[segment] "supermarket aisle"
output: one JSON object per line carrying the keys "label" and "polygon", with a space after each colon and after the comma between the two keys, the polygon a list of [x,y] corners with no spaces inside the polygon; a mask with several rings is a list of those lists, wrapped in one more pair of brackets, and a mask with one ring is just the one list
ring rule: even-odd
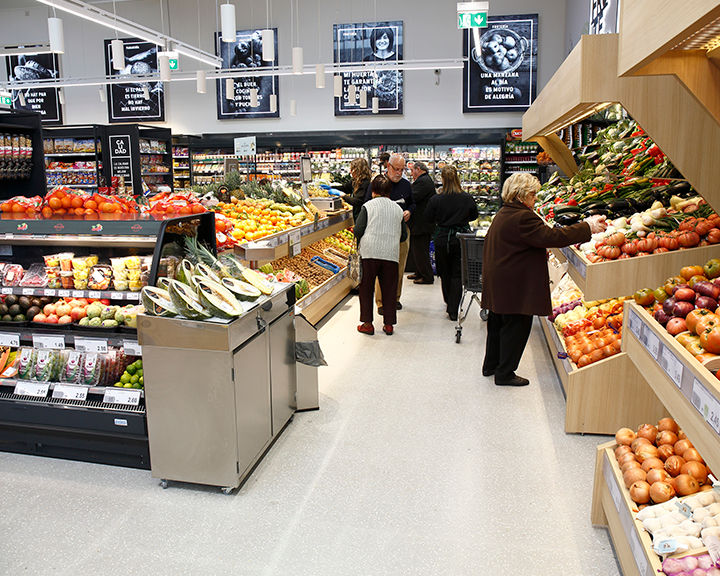
{"label": "supermarket aisle", "polygon": [[348,299],[321,330],[320,338],[329,366],[321,370],[321,411],[298,414],[244,487],[231,497],[206,487],[174,486],[162,491],[148,472],[0,453],[0,574],[51,574],[253,575],[469,575],[554,574],[611,576],[619,573],[606,531],[590,527],[589,518],[595,446],[605,438],[563,434],[564,403],[539,326],[535,325],[520,373],[532,381],[525,389],[498,388],[480,374],[484,325],[473,310],[460,345],[454,343],[454,325],[444,317],[439,286],[406,286],[396,334],[367,337],[354,331],[359,316],[357,298]]}

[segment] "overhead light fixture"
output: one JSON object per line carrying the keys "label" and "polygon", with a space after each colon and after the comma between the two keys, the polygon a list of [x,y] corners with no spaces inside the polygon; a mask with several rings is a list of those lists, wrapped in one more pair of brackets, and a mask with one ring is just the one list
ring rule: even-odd
{"label": "overhead light fixture", "polygon": [[173,38],[162,33],[121,17],[80,0],[36,0],[41,3],[114,30],[132,37],[137,37],[160,46],[174,46],[177,52],[191,58],[218,68],[222,68],[222,61],[220,57]]}
{"label": "overhead light fixture", "polygon": [[0,47],[0,57],[23,55],[27,56],[32,55],[47,54],[52,53],[49,42],[46,44],[36,44],[25,46],[8,46]]}
{"label": "overhead light fixture", "polygon": [[58,89],[57,93],[58,97],[58,100],[61,105],[64,105],[65,103],[64,93],[62,89]]}
{"label": "overhead light fixture", "polygon": [[356,97],[357,97],[355,84],[351,83],[350,82],[348,89],[348,101],[349,105],[353,105],[353,107],[356,103]]}
{"label": "overhead light fixture", "polygon": [[124,44],[122,40],[116,39],[111,41],[112,64],[113,70],[120,71],[124,70],[125,66]]}
{"label": "overhead light fixture", "polygon": [[222,42],[231,43],[236,41],[236,32],[237,34],[236,21],[235,6],[228,1],[226,4],[222,4],[220,8],[221,10],[221,36]]}
{"label": "overhead light fixture", "polygon": [[364,109],[367,108],[367,92],[366,90],[361,88],[359,92],[359,106]]}
{"label": "overhead light fixture", "polygon": [[157,56],[159,70],[160,76],[161,81],[166,82],[171,81],[171,73],[168,54],[165,52],[159,52]]}
{"label": "overhead light fixture", "polygon": [[102,85],[98,89],[99,97],[101,102],[104,103],[106,102],[106,98],[105,89]]}
{"label": "overhead light fixture", "polygon": [[49,43],[51,52],[60,54],[64,54],[64,38],[63,23],[61,19],[56,17],[49,17],[48,21]]}
{"label": "overhead light fixture", "polygon": [[317,64],[315,68],[315,78],[316,88],[322,89],[325,88],[325,69],[324,64]]}
{"label": "overhead light fixture", "polygon": [[196,73],[196,87],[197,93],[202,94],[206,94],[207,90],[206,74],[204,70],[198,70]]}
{"label": "overhead light fixture", "polygon": [[291,99],[290,102],[290,112],[291,116],[296,116],[297,114],[297,104],[295,99]]}
{"label": "overhead light fixture", "polygon": [[274,114],[277,110],[277,95],[273,93],[269,97],[269,111]]}
{"label": "overhead light fixture", "polygon": [[149,90],[147,85],[144,85],[142,91],[143,99],[147,100],[151,99],[150,98]]}
{"label": "overhead light fixture", "polygon": [[225,90],[226,94],[225,95],[226,99],[230,100],[234,100],[235,91],[234,78],[225,78]]}
{"label": "overhead light fixture", "polygon": [[336,74],[333,78],[333,91],[334,97],[342,97],[343,87],[342,78],[342,74]]}
{"label": "overhead light fixture", "polygon": [[250,103],[250,107],[255,108],[259,106],[258,93],[258,89],[256,88],[251,88],[249,91]]}
{"label": "overhead light fixture", "polygon": [[265,29],[261,31],[262,45],[262,60],[268,62],[273,62],[275,59],[275,38],[273,29]]}
{"label": "overhead light fixture", "polygon": [[292,66],[294,74],[299,75],[303,73],[303,47],[292,47]]}
{"label": "overhead light fixture", "polygon": [[378,114],[379,112],[379,98],[375,96],[375,97],[372,98],[372,113],[374,114]]}
{"label": "overhead light fixture", "polygon": [[24,95],[22,91],[21,90],[18,94],[18,98],[19,100],[20,106],[25,107],[26,105],[26,100]]}

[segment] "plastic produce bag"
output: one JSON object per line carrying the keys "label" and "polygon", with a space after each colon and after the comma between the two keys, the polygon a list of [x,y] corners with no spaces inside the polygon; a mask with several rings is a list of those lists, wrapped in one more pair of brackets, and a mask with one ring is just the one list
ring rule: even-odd
{"label": "plastic produce bag", "polygon": [[296,342],[295,351],[296,361],[306,365],[318,367],[319,366],[327,366],[327,363],[321,350],[318,341],[304,342]]}

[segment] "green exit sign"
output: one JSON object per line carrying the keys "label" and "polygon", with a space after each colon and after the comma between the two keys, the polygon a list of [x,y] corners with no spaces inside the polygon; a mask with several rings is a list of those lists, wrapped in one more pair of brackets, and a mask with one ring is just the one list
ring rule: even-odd
{"label": "green exit sign", "polygon": [[483,28],[487,27],[487,12],[458,12],[458,29],[477,28]]}
{"label": "green exit sign", "polygon": [[11,106],[12,102],[12,100],[11,96],[1,95],[0,96],[0,105],[2,105]]}
{"label": "green exit sign", "polygon": [[172,70],[177,70],[178,68],[178,59],[176,58],[169,58],[169,68]]}

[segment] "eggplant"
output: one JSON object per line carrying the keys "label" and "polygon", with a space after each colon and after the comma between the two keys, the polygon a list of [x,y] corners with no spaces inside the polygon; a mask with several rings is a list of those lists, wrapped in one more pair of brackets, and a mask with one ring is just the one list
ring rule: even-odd
{"label": "eggplant", "polygon": [[651,207],[655,200],[652,196],[644,198],[636,199],[636,210],[639,212],[645,211]]}
{"label": "eggplant", "polygon": [[578,213],[565,213],[554,216],[554,221],[557,225],[562,226],[568,226],[576,223],[581,220],[581,215]]}
{"label": "eggplant", "polygon": [[586,217],[595,215],[599,215],[610,216],[610,211],[606,208],[595,208],[591,209],[588,209],[583,212],[583,216]]}
{"label": "eggplant", "polygon": [[608,205],[605,201],[601,201],[599,202],[594,202],[585,206],[584,207],[583,212],[587,212],[588,210],[599,209],[603,209],[607,210],[608,209]]}
{"label": "eggplant", "polygon": [[681,198],[688,198],[693,195],[692,186],[686,181],[683,181],[672,184],[669,189],[669,193],[672,195],[675,195]]}
{"label": "eggplant", "polygon": [[663,189],[653,189],[653,197],[656,201],[660,201],[663,205],[667,206],[670,201],[670,194],[665,187],[657,187]]}

